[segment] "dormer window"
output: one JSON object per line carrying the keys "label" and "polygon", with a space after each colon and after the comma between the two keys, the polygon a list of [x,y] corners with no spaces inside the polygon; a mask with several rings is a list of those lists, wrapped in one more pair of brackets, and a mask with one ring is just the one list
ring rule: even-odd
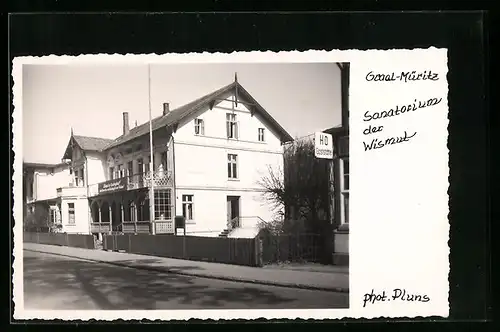
{"label": "dormer window", "polygon": [[203,119],[196,119],[194,120],[195,126],[195,135],[204,135],[204,123]]}
{"label": "dormer window", "polygon": [[265,140],[265,132],[264,128],[258,128],[258,141],[260,142],[264,142]]}
{"label": "dormer window", "polygon": [[227,138],[232,139],[237,139],[238,137],[238,127],[237,123],[236,114],[232,113],[227,113],[226,116],[227,137]]}

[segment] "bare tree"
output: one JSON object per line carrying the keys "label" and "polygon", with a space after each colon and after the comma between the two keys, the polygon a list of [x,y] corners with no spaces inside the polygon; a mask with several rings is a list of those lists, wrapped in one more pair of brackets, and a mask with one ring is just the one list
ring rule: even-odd
{"label": "bare tree", "polygon": [[285,222],[292,220],[299,220],[303,222],[306,229],[311,232],[319,231],[318,224],[329,220],[327,215],[329,204],[328,166],[326,161],[315,157],[314,152],[314,142],[310,139],[297,140],[285,147],[284,156],[284,169],[278,169],[268,168],[268,174],[263,177],[259,183],[264,189],[264,195],[266,200],[276,208],[279,212],[277,217]]}

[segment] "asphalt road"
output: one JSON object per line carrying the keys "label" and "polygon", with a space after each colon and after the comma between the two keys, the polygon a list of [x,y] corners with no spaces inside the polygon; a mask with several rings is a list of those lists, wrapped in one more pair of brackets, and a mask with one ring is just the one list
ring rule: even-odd
{"label": "asphalt road", "polygon": [[265,309],[348,308],[348,294],[259,285],[169,274],[116,266],[54,255],[24,251],[24,309],[41,310],[116,310],[125,309],[140,310],[163,309]]}

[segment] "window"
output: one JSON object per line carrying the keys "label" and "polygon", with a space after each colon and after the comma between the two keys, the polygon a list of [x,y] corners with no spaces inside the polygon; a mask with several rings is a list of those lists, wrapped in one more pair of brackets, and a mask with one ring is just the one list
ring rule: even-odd
{"label": "window", "polygon": [[112,167],[111,166],[108,170],[109,174],[108,173],[109,179],[109,180],[113,180],[114,178],[114,168]]}
{"label": "window", "polygon": [[127,164],[127,176],[132,176],[133,174],[133,161],[129,161]]}
{"label": "window", "polygon": [[140,158],[138,159],[137,160],[137,167],[138,173],[143,173],[144,171],[144,167],[143,160],[144,159]]}
{"label": "window", "polygon": [[172,220],[172,208],[171,189],[166,190],[155,190],[154,194],[155,214],[155,220]]}
{"label": "window", "polygon": [[74,174],[75,182],[75,186],[77,186],[78,187],[80,183],[79,180],[80,182],[79,175],[79,170],[75,170]]}
{"label": "window", "polygon": [[74,225],[75,223],[75,208],[74,203],[68,203],[68,224]]}
{"label": "window", "polygon": [[195,119],[195,134],[198,135],[204,135],[204,123],[203,119]]}
{"label": "window", "polygon": [[227,137],[227,138],[236,139],[238,138],[238,128],[236,118],[236,114],[232,113],[227,113],[226,116]]}
{"label": "window", "polygon": [[137,208],[135,203],[133,202],[131,202],[129,208],[130,221],[137,221],[136,218]]}
{"label": "window", "polygon": [[264,128],[259,128],[258,131],[258,140],[259,142],[263,142],[265,141],[264,132]]}
{"label": "window", "polygon": [[228,168],[227,166],[228,174],[228,178],[233,179],[237,179],[237,155],[232,154],[228,154]]}
{"label": "window", "polygon": [[185,217],[186,221],[191,221],[194,219],[193,216],[193,195],[182,195],[182,202],[183,216]]}
{"label": "window", "polygon": [[344,158],[340,159],[341,181],[340,180],[341,198],[341,223],[349,223],[349,158]]}
{"label": "window", "polygon": [[85,180],[84,173],[84,169],[83,167],[80,171],[81,185],[84,186],[85,186]]}
{"label": "window", "polygon": [[168,167],[167,163],[168,159],[168,153],[169,152],[165,151],[161,153],[161,157],[160,162],[161,160],[161,165],[163,166],[163,170],[166,171],[167,171]]}
{"label": "window", "polygon": [[125,170],[123,166],[124,165],[119,165],[116,167],[115,174],[115,179],[116,179],[120,178],[125,177]]}
{"label": "window", "polygon": [[57,222],[57,211],[55,208],[55,207],[50,209],[50,220],[51,224],[56,224]]}

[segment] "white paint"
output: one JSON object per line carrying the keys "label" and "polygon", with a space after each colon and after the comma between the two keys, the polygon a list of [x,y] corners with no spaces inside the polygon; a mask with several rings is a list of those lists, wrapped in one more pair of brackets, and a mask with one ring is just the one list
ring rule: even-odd
{"label": "white paint", "polygon": [[107,165],[105,160],[102,155],[96,152],[86,152],[87,160],[87,173],[88,179],[87,184],[94,184],[106,181]]}
{"label": "white paint", "polygon": [[[85,196],[84,198],[62,199],[61,202],[61,212],[62,232],[74,234],[89,234],[88,211],[88,201]],[[68,203],[74,203],[75,211],[75,224],[69,224],[69,218]]]}
{"label": "white paint", "polygon": [[61,166],[55,168],[53,173],[49,170],[42,169],[38,169],[34,171],[33,192],[36,193],[36,201],[51,199],[57,198],[57,188],[69,186],[71,182],[71,177],[69,173],[69,166]]}
{"label": "white paint", "polygon": [[[189,189],[178,189],[176,198],[177,214],[182,214],[182,195],[194,195],[195,224],[188,225],[188,232],[216,231],[220,232],[227,227],[227,196],[240,196],[240,214],[242,222],[247,224],[243,227],[255,230],[257,226],[257,219],[248,217],[258,217],[266,221],[271,221],[274,212],[263,199],[263,193],[259,183],[268,172],[268,166],[275,170],[283,169],[283,150],[280,140],[275,132],[256,114],[252,116],[250,111],[240,102],[236,111],[239,135],[237,139],[228,139],[226,129],[226,113],[231,113],[232,106],[230,101],[223,101],[211,110],[207,110],[201,114],[197,114],[183,121],[174,136],[176,187]],[[228,179],[228,154],[237,154],[237,179]],[[203,119],[205,135],[195,135],[194,118]],[[258,128],[265,128],[265,142],[258,142]]]}

